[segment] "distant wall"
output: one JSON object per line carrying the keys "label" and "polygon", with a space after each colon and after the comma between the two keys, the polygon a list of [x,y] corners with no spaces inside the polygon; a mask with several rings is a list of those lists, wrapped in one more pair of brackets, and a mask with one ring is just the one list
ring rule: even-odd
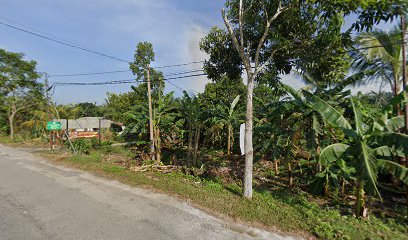
{"label": "distant wall", "polygon": [[[78,119],[55,119],[52,121],[56,121],[61,123],[62,130],[63,129],[67,129],[67,122],[68,124],[68,128],[71,129],[81,129],[88,128],[86,129],[95,128],[99,128],[99,126],[101,126],[101,128],[110,128],[112,121],[105,119],[98,120],[100,119],[97,118],[82,118]],[[100,125],[99,124],[99,120],[100,121]]]}

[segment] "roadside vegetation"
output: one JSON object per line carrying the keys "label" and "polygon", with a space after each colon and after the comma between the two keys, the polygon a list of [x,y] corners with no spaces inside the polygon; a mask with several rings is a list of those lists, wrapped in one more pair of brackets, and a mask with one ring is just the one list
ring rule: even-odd
{"label": "roadside vegetation", "polygon": [[[403,218],[385,218],[380,215],[371,217],[365,220],[357,219],[350,214],[343,214],[349,207],[345,203],[331,199],[321,199],[299,189],[291,191],[284,186],[274,185],[273,190],[260,184],[255,188],[253,199],[250,201],[242,197],[240,185],[225,179],[205,177],[198,173],[185,173],[191,169],[181,167],[176,169],[171,169],[164,167],[155,171],[137,171],[137,165],[129,165],[134,157],[134,150],[122,147],[105,146],[98,149],[93,149],[87,154],[75,155],[65,152],[54,152],[44,151],[39,154],[59,164],[71,166],[113,179],[133,186],[146,188],[172,195],[180,199],[185,200],[202,209],[218,216],[274,231],[301,236],[307,238],[313,235],[323,239],[406,239],[407,229]],[[265,168],[260,165],[255,168]]]}
{"label": "roadside vegetation", "polygon": [[[406,1],[249,1],[227,0],[222,15],[226,28],[213,27],[198,45],[209,56],[202,69],[210,80],[203,93],[165,92],[166,85],[173,84],[160,70],[150,67],[156,58],[152,43],[141,42],[136,45],[134,60],[129,66],[138,82],[124,94],[107,93],[105,104],[82,103],[69,105],[56,105],[45,96],[48,91],[39,81],[35,62],[25,60],[23,55],[0,50],[0,131],[10,138],[1,137],[0,141],[9,144],[24,142],[49,142],[45,123],[52,118],[104,117],[114,121],[111,130],[103,132],[103,142],[79,139],[70,144],[66,140],[59,143],[64,150],[42,154],[56,161],[110,177],[135,186],[146,186],[186,199],[208,211],[269,229],[325,239],[407,239],[408,204],[408,147],[407,108],[408,100],[403,68],[408,64],[402,60],[402,45],[408,7]],[[379,91],[352,94],[352,87],[368,85],[372,83],[382,83]],[[294,89],[285,82],[282,75],[294,75],[307,86],[301,89]],[[245,122],[245,155],[241,156],[239,128]],[[389,31],[376,30],[377,23],[394,22],[395,27]],[[350,29],[343,29],[345,17],[354,15]],[[390,92],[384,91],[384,86],[390,86]],[[126,146],[113,146],[119,142]]]}

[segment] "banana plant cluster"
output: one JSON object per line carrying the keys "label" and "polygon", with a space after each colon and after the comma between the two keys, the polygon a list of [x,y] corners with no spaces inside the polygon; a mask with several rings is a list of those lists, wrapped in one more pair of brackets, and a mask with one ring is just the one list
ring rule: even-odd
{"label": "banana plant cluster", "polygon": [[[408,154],[408,135],[397,132],[404,125],[401,117],[390,118],[388,109],[384,110],[382,117],[378,119],[370,118],[370,116],[364,116],[357,100],[350,96],[349,100],[353,117],[349,120],[335,108],[322,99],[308,92],[304,91],[303,93],[306,97],[311,107],[323,117],[327,123],[343,132],[346,137],[345,141],[333,144],[328,146],[321,151],[319,158],[320,163],[324,168],[323,172],[318,174],[318,177],[327,176],[324,174],[336,175],[339,171],[343,173],[344,177],[354,181],[356,190],[356,201],[355,212],[356,216],[361,217],[366,213],[365,193],[375,197],[381,197],[378,187],[378,183],[377,179],[380,170],[389,173],[406,184],[408,184],[408,169],[394,161],[393,156],[404,156]],[[340,170],[334,173],[334,166]]]}

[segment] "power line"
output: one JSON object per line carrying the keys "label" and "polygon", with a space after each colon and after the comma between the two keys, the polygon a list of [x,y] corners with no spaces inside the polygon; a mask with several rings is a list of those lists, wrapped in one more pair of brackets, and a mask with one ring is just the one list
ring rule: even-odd
{"label": "power line", "polygon": [[0,16],[0,19],[2,19],[15,25],[17,25],[27,29],[31,29],[31,30],[42,34],[47,35],[54,38],[55,39],[67,42],[67,43],[76,44],[71,41],[65,40],[61,38],[54,35],[50,34],[47,33],[32,27],[28,26],[24,24],[11,19],[3,16]]}
{"label": "power line", "polygon": [[[122,62],[131,63],[131,61],[130,61],[112,56],[108,54],[98,51],[79,46],[78,44],[69,43],[68,41],[57,39],[56,37],[52,37],[52,35],[42,32],[42,34],[38,33],[18,27],[14,25],[2,22],[0,22],[1,25],[29,34],[63,45],[90,53],[112,59],[118,61]],[[205,62],[204,60],[202,61],[195,61],[187,63],[178,64],[162,66],[154,67],[158,69],[159,69],[175,67],[186,66],[188,65],[201,63]],[[1,17],[1,18],[14,23],[21,26],[25,26],[24,25],[3,17]],[[110,71],[113,72],[120,72],[118,71]],[[60,74],[63,75],[70,75],[68,74]],[[90,75],[92,74],[88,74],[86,75]],[[35,31],[39,32],[38,30]]]}
{"label": "power line", "polygon": [[186,63],[181,64],[169,65],[166,66],[152,67],[158,69],[169,68],[174,67],[185,66],[193,64],[204,63],[205,61],[203,60],[201,61],[197,61]]}
{"label": "power line", "polygon": [[[101,75],[118,73],[131,72],[131,70],[117,70],[113,71],[97,72],[80,73],[68,74],[55,74],[47,76],[50,78],[61,77],[71,77],[82,76],[97,75]],[[195,69],[193,70],[185,71],[173,73],[166,74],[165,76],[172,76],[185,74],[190,73],[201,72],[204,70],[202,69]]]}
{"label": "power line", "polygon": [[205,70],[201,69],[194,69],[196,70],[192,70],[180,72],[166,74],[164,75],[165,77],[174,76],[181,75],[191,73],[202,72]]}
{"label": "power line", "polygon": [[184,91],[186,91],[184,89],[177,85],[173,83],[169,80],[168,79],[164,79],[164,80],[172,85],[183,92]]}
{"label": "power line", "polygon": [[40,34],[27,30],[23,29],[13,25],[2,22],[0,22],[0,24],[1,24],[7,27],[23,32],[42,38],[47,40],[61,44],[69,47],[78,49],[90,53],[108,58],[118,61],[123,62],[129,63],[129,61],[112,56],[95,50],[89,49],[63,41],[50,37]]}
{"label": "power line", "polygon": [[146,82],[144,81],[136,81],[132,79],[128,80],[118,80],[114,81],[98,82],[56,82],[55,81],[54,86],[62,86],[77,85],[81,86],[90,85],[104,85],[121,84],[131,83],[140,82]]}
{"label": "power line", "polygon": [[82,73],[66,74],[55,74],[47,76],[50,78],[59,77],[73,77],[80,76],[97,75],[101,75],[108,74],[119,73],[128,72],[131,70],[117,70],[115,71],[96,72]]}
{"label": "power line", "polygon": [[[101,82],[54,82],[53,85],[56,86],[62,86],[77,85],[81,86],[90,85],[104,85],[121,84],[125,84],[139,82],[147,82],[144,80],[137,80],[131,79],[128,79],[124,80],[117,80]],[[191,74],[193,75],[181,76],[179,77],[165,78],[162,80],[167,81],[176,79],[180,79],[194,77],[203,76],[207,74]]]}

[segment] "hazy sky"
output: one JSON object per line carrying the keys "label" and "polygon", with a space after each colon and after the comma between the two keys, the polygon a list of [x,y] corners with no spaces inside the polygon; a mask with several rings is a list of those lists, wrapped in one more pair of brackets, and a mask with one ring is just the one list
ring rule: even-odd
{"label": "hazy sky", "polygon": [[[156,55],[156,60],[153,66],[171,65],[203,60],[207,57],[199,50],[198,42],[210,29],[214,25],[223,26],[220,11],[225,1],[219,0],[85,0],[0,0],[0,21],[66,41],[87,48],[95,50],[123,59],[131,61],[136,45],[139,41],[148,41],[153,44]],[[0,47],[9,51],[26,53],[26,59],[38,61],[38,70],[51,75],[122,70],[128,70],[128,64],[88,53],[52,42],[0,25]],[[57,87],[53,99],[59,103],[96,102],[100,104],[104,102],[106,92],[122,92],[129,91],[130,85],[91,86],[71,86]],[[133,75],[129,72],[113,74],[86,76],[71,78],[50,78],[50,82],[91,82],[132,79]],[[171,80],[177,85],[188,91],[203,91],[206,81],[204,77]],[[168,74],[201,68],[200,63],[187,66],[163,69],[164,74]],[[290,77],[284,77],[285,81],[297,88],[303,85]],[[168,83],[166,91],[181,91]]]}

